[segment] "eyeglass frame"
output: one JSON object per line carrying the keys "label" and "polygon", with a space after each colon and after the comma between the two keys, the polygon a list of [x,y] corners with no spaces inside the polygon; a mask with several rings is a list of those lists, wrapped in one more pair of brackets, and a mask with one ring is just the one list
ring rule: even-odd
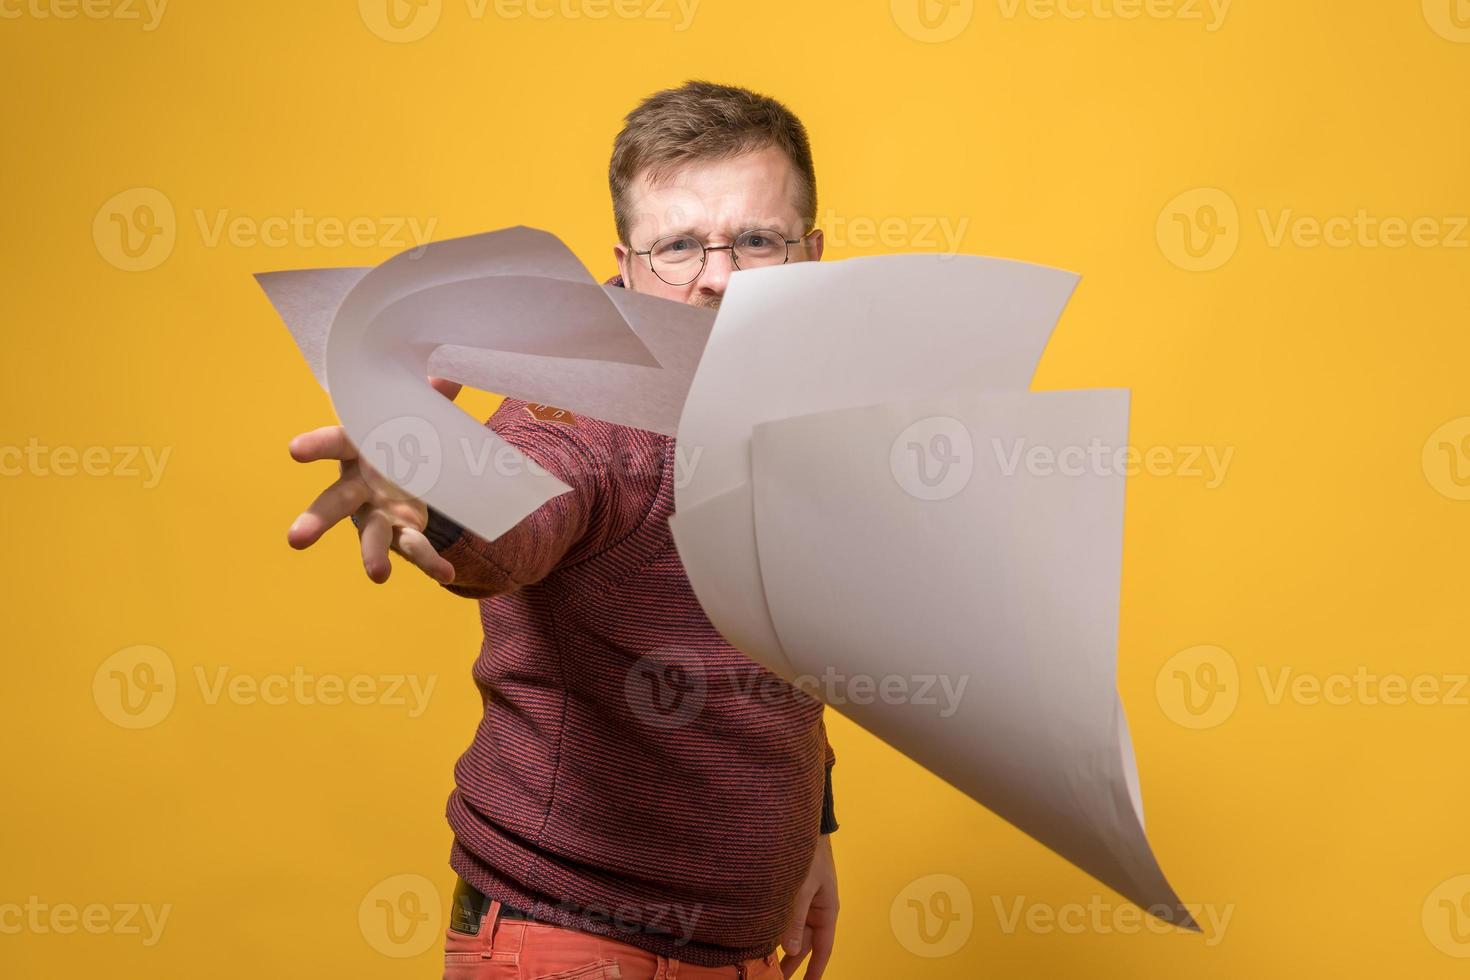
{"label": "eyeglass frame", "polygon": [[[786,246],[786,254],[782,262],[774,265],[783,265],[790,261],[790,245],[804,243],[820,229],[814,228],[795,240],[785,238],[776,228],[752,228],[741,232],[735,236],[735,240],[727,245],[710,245],[687,233],[665,235],[653,241],[648,250],[639,251],[630,247],[631,253],[636,256],[648,256],[649,270],[666,285],[677,286],[688,285],[696,281],[702,274],[707,264],[708,252],[726,250],[731,252],[732,265],[735,270],[740,270],[735,250],[736,242],[745,235],[763,231],[779,235]],[[654,266],[651,256],[655,246],[660,242],[672,238],[690,238],[700,245],[702,252],[698,271],[688,280],[682,283],[670,283],[661,276]]]}

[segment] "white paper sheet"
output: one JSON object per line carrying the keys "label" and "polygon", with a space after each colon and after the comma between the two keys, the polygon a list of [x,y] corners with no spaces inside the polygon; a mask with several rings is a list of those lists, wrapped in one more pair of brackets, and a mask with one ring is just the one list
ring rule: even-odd
{"label": "white paper sheet", "polygon": [[[751,480],[749,442],[753,426],[765,421],[954,389],[1025,390],[1052,330],[1077,282],[1076,274],[1022,263],[975,256],[903,255],[863,258],[831,263],[803,263],[750,271],[731,279],[681,421],[677,441],[686,458],[698,460],[684,486],[676,488],[676,515],[671,524],[692,585],[707,614],[729,640],[774,672],[783,673],[787,662],[766,614],[754,537],[732,525],[723,509],[706,510],[709,501],[744,487]],[[687,543],[696,535],[718,541],[719,548],[693,548]]]}
{"label": "white paper sheet", "polygon": [[[1150,852],[1128,771],[1133,760],[1115,684],[1124,491],[1122,472],[1067,466],[1077,472],[1026,466],[1015,454],[1016,446],[1121,450],[1127,441],[1127,392],[1115,390],[1061,392],[957,393],[772,421],[754,427],[752,450],[755,527],[762,576],[775,628],[792,669],[814,681],[836,667],[818,686],[843,713],[1141,906],[1181,906]],[[945,431],[962,425],[971,443],[952,452],[967,457],[968,473],[934,500],[893,459],[894,444],[927,420],[940,420]],[[927,454],[919,462],[937,476],[938,461]]]}
{"label": "white paper sheet", "polygon": [[264,273],[256,277],[299,344],[318,381],[329,390],[342,425],[367,460],[409,494],[425,500],[483,537],[494,539],[567,486],[524,462],[520,454],[427,386],[427,375],[445,377],[487,390],[549,404],[623,424],[673,434],[715,314],[711,311],[598,284],[565,246],[547,232],[520,227],[431,244],[396,256],[378,267]]}
{"label": "white paper sheet", "polygon": [[[676,436],[687,473],[676,486],[675,542],[701,604],[723,636],[755,660],[814,693],[1042,843],[1157,916],[1194,929],[1146,841],[1133,747],[1115,688],[1124,478],[1101,469],[1043,474],[1016,460],[1016,445],[1123,447],[1127,436],[1126,391],[1029,392],[1036,365],[1078,278],[1069,272],[983,257],[915,255],[795,264],[734,274],[717,319],[709,311],[598,285],[556,237],[525,227],[429,245],[375,267],[262,274],[259,279],[355,441],[388,476],[485,538],[494,538],[565,486],[530,469],[484,466],[489,454],[514,451],[427,386],[428,374]],[[864,698],[840,678],[919,680],[920,675],[966,684],[941,710],[922,698]]]}

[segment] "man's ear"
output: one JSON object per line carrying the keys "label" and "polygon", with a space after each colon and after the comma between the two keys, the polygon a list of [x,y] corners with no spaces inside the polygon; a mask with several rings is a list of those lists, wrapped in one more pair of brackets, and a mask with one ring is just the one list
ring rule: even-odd
{"label": "man's ear", "polygon": [[813,261],[819,261],[822,257],[824,252],[825,242],[823,231],[820,229],[814,229],[811,233],[809,239],[810,244],[809,247]]}
{"label": "man's ear", "polygon": [[631,249],[622,243],[614,244],[614,258],[625,287],[632,288],[629,261],[631,257]]}

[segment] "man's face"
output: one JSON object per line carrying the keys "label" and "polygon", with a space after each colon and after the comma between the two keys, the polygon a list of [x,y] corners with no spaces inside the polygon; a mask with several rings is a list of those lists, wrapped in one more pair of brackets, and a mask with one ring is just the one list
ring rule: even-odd
{"label": "man's face", "polygon": [[[654,241],[672,234],[688,234],[707,245],[730,245],[741,232],[762,229],[780,232],[789,240],[802,239],[804,222],[796,207],[798,174],[782,150],[772,147],[723,160],[689,164],[655,187],[648,183],[646,174],[640,174],[629,191],[632,220],[628,231],[633,249],[622,243],[615,246],[615,255],[625,285],[636,291],[707,308],[718,308],[734,267],[731,250],[710,251],[698,277],[684,285],[671,285],[654,274],[649,265],[649,256],[631,253],[648,250]],[[789,262],[819,260],[823,250],[822,234],[818,229],[799,244],[789,246]]]}

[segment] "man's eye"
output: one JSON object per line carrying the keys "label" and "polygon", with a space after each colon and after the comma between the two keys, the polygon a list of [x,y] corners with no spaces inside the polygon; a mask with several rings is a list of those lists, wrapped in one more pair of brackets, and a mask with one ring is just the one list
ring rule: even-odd
{"label": "man's eye", "polygon": [[694,248],[694,243],[689,238],[680,238],[663,242],[657,246],[658,255],[675,256],[686,254]]}
{"label": "man's eye", "polygon": [[752,247],[759,248],[764,248],[771,244],[770,239],[763,235],[752,235],[747,238],[746,244]]}

